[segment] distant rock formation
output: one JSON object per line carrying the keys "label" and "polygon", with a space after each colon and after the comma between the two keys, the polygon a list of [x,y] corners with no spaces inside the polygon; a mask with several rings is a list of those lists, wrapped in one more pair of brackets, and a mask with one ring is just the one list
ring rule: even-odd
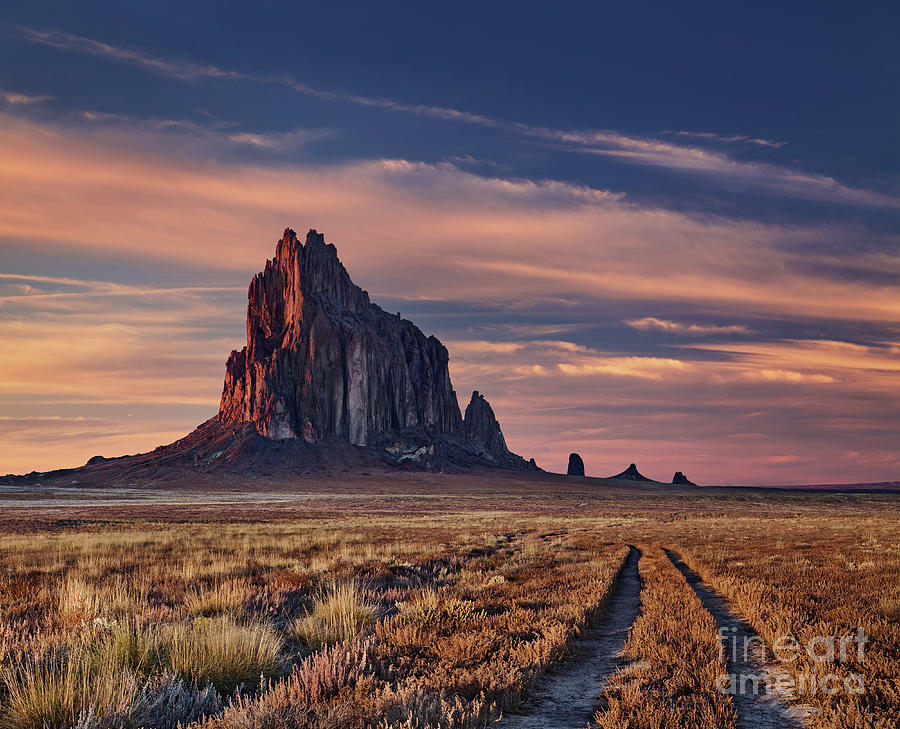
{"label": "distant rock formation", "polygon": [[275,440],[301,439],[312,444],[334,435],[356,446],[382,447],[397,462],[426,462],[442,450],[433,438],[456,442],[497,465],[528,469],[531,465],[509,451],[495,414],[485,398],[475,391],[463,418],[448,374],[449,351],[433,336],[426,336],[413,323],[386,312],[369,301],[368,293],[354,284],[338,258],[336,248],[315,230],[310,230],[303,245],[292,230],[286,229],[264,271],[253,278],[248,292],[247,345],[229,356],[218,418],[224,426],[252,422],[262,436]]}
{"label": "distant rock formation", "polygon": [[652,482],[652,480],[644,476],[637,470],[636,466],[633,462],[626,470],[619,474],[609,477],[610,479],[635,481],[646,482]]}
{"label": "distant rock formation", "polygon": [[673,486],[674,485],[696,486],[697,485],[688,479],[681,471],[677,471],[674,475],[672,482]]}
{"label": "distant rock formation", "polygon": [[477,390],[472,393],[471,399],[466,409],[464,419],[464,432],[467,438],[473,440],[483,446],[487,452],[495,456],[504,457],[509,454],[505,439],[491,407],[487,400]]}
{"label": "distant rock formation", "polygon": [[579,454],[572,452],[569,457],[567,471],[567,476],[585,476],[585,469],[583,461]]}

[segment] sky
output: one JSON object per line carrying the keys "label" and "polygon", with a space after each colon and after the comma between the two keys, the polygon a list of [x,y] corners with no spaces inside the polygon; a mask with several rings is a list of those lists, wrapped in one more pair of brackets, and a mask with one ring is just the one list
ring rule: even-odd
{"label": "sky", "polygon": [[246,288],[286,227],[320,230],[374,301],[440,338],[451,351],[451,376],[463,406],[474,388],[490,399],[511,448],[549,470],[564,471],[570,451],[582,454],[588,475],[609,476],[633,462],[649,477],[668,481],[677,469],[703,484],[780,484],[874,482],[900,479],[900,180],[900,6],[887,2],[500,3],[52,2],[4,2],[0,12],[0,474],[81,465],[91,456],[143,452],[182,436],[217,412],[227,355],[245,341]]}

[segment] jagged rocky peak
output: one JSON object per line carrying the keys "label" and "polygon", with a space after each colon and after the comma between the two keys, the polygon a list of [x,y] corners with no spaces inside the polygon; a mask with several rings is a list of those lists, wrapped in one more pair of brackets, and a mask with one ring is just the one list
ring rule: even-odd
{"label": "jagged rocky peak", "polygon": [[569,456],[567,471],[567,475],[572,476],[585,476],[585,471],[584,462],[579,454],[572,452]]}
{"label": "jagged rocky peak", "polygon": [[464,419],[464,432],[467,437],[483,446],[485,450],[493,456],[505,457],[510,453],[498,422],[488,401],[477,390],[472,393],[470,401],[466,408]]}
{"label": "jagged rocky peak", "polygon": [[377,435],[415,429],[430,433],[460,435],[463,422],[449,375],[447,350],[434,336],[426,337],[413,323],[389,314],[370,302],[367,293],[352,282],[336,251],[317,231],[311,229],[301,244],[293,230],[287,229],[277,244],[275,257],[253,278],[248,291],[247,345],[228,359],[219,416],[224,425],[252,421],[260,434],[272,439],[303,438],[311,443],[333,434],[358,445],[368,445]]}
{"label": "jagged rocky peak", "polygon": [[353,283],[337,256],[336,247],[324,242],[324,236],[313,229],[308,232],[305,245],[300,243],[294,231],[287,228],[277,244],[275,257],[267,261],[264,271],[254,276],[250,284],[247,323],[248,353],[251,359],[263,359],[276,349],[293,346],[302,335],[304,295],[316,294],[322,306],[330,310],[365,311],[370,305],[368,294]]}

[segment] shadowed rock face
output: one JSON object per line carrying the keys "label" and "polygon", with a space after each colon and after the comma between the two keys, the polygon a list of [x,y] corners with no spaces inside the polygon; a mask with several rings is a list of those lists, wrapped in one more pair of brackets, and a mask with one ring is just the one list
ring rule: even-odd
{"label": "shadowed rock face", "polygon": [[426,337],[415,325],[370,303],[368,293],[352,283],[333,246],[325,243],[323,236],[312,229],[302,245],[293,230],[286,229],[264,271],[253,278],[248,291],[247,347],[230,353],[218,418],[226,425],[252,421],[261,435],[271,439],[317,439],[333,433],[358,446],[371,443],[375,435],[412,429],[450,435],[461,434],[463,425],[457,400],[450,381],[447,349],[434,337]]}
{"label": "shadowed rock face", "polygon": [[567,475],[572,476],[585,476],[585,471],[584,464],[582,459],[578,453],[570,453],[567,470]]}
{"label": "shadowed rock face", "polygon": [[696,484],[691,481],[680,471],[679,471],[674,474],[672,482],[673,485],[677,485],[696,486]]}
{"label": "shadowed rock face", "polygon": [[644,476],[637,470],[636,465],[632,463],[626,470],[619,474],[609,477],[612,479],[637,481],[650,482],[653,480]]}
{"label": "shadowed rock face", "polygon": [[488,453],[496,457],[504,457],[510,454],[499,424],[489,403],[478,391],[474,391],[465,412],[464,421],[464,432],[466,437],[482,445]]}

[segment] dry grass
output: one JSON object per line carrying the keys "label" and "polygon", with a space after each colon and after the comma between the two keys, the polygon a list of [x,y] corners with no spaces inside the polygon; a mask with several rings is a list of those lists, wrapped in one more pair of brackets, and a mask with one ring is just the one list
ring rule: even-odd
{"label": "dry grass", "polygon": [[644,583],[642,611],[626,647],[634,666],[614,679],[595,720],[602,727],[731,727],[734,719],[727,697],[710,694],[710,680],[723,670],[709,650],[716,630],[685,581],[654,544],[673,549],[729,600],[768,641],[787,631],[803,636],[865,628],[868,636],[864,697],[815,698],[817,727],[888,727],[900,712],[900,621],[900,510],[892,500],[802,495],[680,495],[606,491],[570,496],[532,492],[495,496],[482,484],[479,491],[460,495],[306,499],[298,506],[260,504],[240,511],[200,499],[192,507],[56,507],[12,517],[0,514],[0,639],[0,728],[45,727],[176,729],[177,725],[220,729],[320,727],[387,729],[438,727],[480,728],[519,704],[546,670],[567,657],[571,641],[601,612],[629,543],[648,544],[639,566]]}
{"label": "dry grass", "polygon": [[236,687],[256,688],[259,681],[272,678],[280,674],[284,667],[282,657],[283,639],[269,627],[261,623],[240,624],[229,618],[212,619],[197,618],[189,624],[178,624],[171,629],[165,648],[168,668],[183,678],[200,686],[211,683],[221,694],[230,694]]}
{"label": "dry grass", "polygon": [[184,601],[185,608],[190,615],[200,617],[209,617],[222,614],[237,615],[243,611],[244,602],[249,592],[249,586],[246,580],[230,580],[226,582],[218,582],[210,586],[197,589],[186,594]]}
{"label": "dry grass", "polygon": [[[900,625],[890,611],[897,603],[897,590],[900,583],[900,552],[897,539],[898,521],[889,527],[863,536],[848,528],[816,529],[811,523],[796,531],[791,539],[778,539],[748,544],[742,535],[724,531],[714,543],[695,544],[686,551],[686,561],[710,584],[730,601],[768,644],[770,658],[775,657],[772,647],[784,636],[793,636],[803,648],[789,654],[793,660],[777,661],[779,671],[793,676],[795,701],[816,707],[809,727],[833,729],[856,727],[895,729],[900,712]],[[846,679],[854,689],[861,675],[865,690],[861,695],[844,689],[830,695],[821,691],[821,677],[830,674],[837,676],[842,687]],[[835,641],[834,659],[818,660],[806,650],[811,641],[820,642],[820,638]],[[856,642],[846,641],[846,661],[840,655],[841,637],[855,637],[861,627],[867,637],[860,663]],[[827,646],[823,643],[812,650],[826,657]]]}
{"label": "dry grass", "polygon": [[354,638],[373,625],[381,609],[365,587],[354,581],[332,583],[321,590],[315,599],[312,611],[293,623],[291,633],[311,651]]}
{"label": "dry grass", "polygon": [[71,652],[52,652],[42,656],[22,658],[5,667],[3,679],[4,697],[0,725],[12,729],[67,729],[75,726],[86,716],[104,717],[106,721],[116,725],[128,723],[129,714],[136,706],[140,685],[133,675],[119,666],[91,661],[82,651],[76,650]]}
{"label": "dry grass", "polygon": [[719,655],[718,629],[715,620],[702,606],[694,591],[658,546],[645,546],[638,566],[642,584],[640,614],[633,625],[623,653],[633,663],[612,677],[602,698],[603,708],[593,717],[598,729],[697,729],[735,729],[737,717],[731,698],[717,690],[716,681],[726,671]]}
{"label": "dry grass", "polygon": [[[250,726],[264,715],[277,726],[322,725],[338,720],[359,726],[417,726],[451,719],[455,726],[478,726],[516,703],[543,671],[565,656],[568,644],[602,605],[624,553],[622,546],[564,529],[544,536],[522,524],[515,533],[494,534],[495,512],[471,513],[413,521],[402,518],[367,519],[363,529],[347,518],[341,531],[330,524],[168,525],[144,526],[116,533],[104,530],[0,536],[3,561],[0,571],[0,628],[0,720],[8,727],[83,725],[82,729],[134,725],[166,727],[201,719],[224,727]],[[30,655],[45,657],[29,664]]]}

